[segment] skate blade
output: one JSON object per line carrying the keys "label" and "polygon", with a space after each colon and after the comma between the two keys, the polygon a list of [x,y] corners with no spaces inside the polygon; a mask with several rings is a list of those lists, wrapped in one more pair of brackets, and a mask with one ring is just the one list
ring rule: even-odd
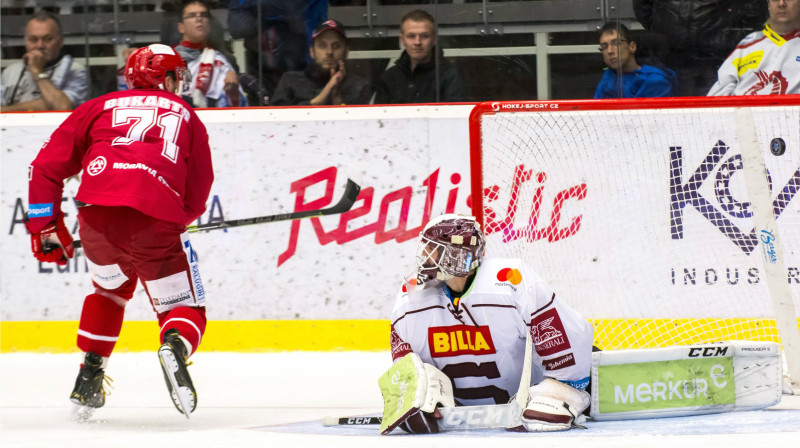
{"label": "skate blade", "polygon": [[76,422],[84,422],[90,419],[94,412],[97,408],[92,407],[79,404],[72,402],[72,408],[70,412],[70,419]]}
{"label": "skate blade", "polygon": [[174,374],[178,371],[178,363],[173,352],[168,349],[159,349],[159,356],[162,368],[165,372],[171,387],[171,397],[173,402],[188,420],[190,418],[190,414],[193,403],[191,391],[188,387],[179,386]]}

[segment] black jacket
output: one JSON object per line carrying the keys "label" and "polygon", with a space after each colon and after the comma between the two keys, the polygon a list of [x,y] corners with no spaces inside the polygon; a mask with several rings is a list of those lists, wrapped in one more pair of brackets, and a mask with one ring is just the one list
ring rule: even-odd
{"label": "black jacket", "polygon": [[[269,105],[279,106],[292,105],[309,105],[311,100],[321,92],[330,79],[330,74],[323,70],[318,64],[311,62],[304,71],[293,71],[287,72],[282,75],[273,95],[269,100]],[[367,80],[353,73],[347,73],[340,87],[344,105],[356,104],[369,104],[373,90]]]}
{"label": "black jacket", "polygon": [[766,0],[633,0],[634,15],[646,30],[665,36],[672,52],[685,52],[702,56],[727,56],[744,36],[755,29],[761,29],[767,17],[767,9]]}
{"label": "black jacket", "polygon": [[401,56],[394,65],[384,72],[376,88],[375,104],[427,103],[436,102],[461,102],[466,101],[463,82],[458,69],[454,63],[444,59],[443,52],[439,51],[440,70],[439,97],[437,101],[436,82],[435,57],[428,63],[418,65],[412,73],[410,66],[411,60],[404,50]]}

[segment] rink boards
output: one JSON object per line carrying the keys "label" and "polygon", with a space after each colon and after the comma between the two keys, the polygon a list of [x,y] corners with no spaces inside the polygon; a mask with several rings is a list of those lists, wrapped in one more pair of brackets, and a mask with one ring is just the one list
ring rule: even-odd
{"label": "rink boards", "polygon": [[[209,303],[209,331],[202,347],[212,350],[383,350],[388,348],[388,318],[401,278],[412,271],[415,240],[426,216],[452,211],[468,213],[469,180],[468,105],[434,106],[266,109],[199,112],[210,133],[216,176],[207,211],[200,221],[243,218],[327,206],[336,201],[348,176],[360,181],[363,193],[354,210],[346,215],[204,233],[192,234]],[[2,300],[0,311],[0,350],[71,351],[74,343],[81,303],[89,285],[85,260],[80,254],[64,268],[38,264],[30,255],[28,238],[20,218],[26,204],[26,167],[42,143],[67,114],[2,114],[0,219],[9,231],[0,241],[3,259],[0,281]],[[600,300],[586,300],[569,291],[567,282],[552,282],[564,299],[594,322],[598,336],[614,330],[616,348],[670,343],[639,334],[640,329],[666,325],[679,334],[682,328],[706,326],[733,340],[752,330],[771,326],[768,318],[748,319],[738,316],[716,316],[705,312],[692,314],[691,307],[674,306],[680,316],[648,317],[642,303],[616,305],[636,311],[637,315],[603,315]],[[156,338],[154,317],[143,291],[139,289],[128,307],[119,349],[136,351],[149,349]],[[686,285],[684,266],[676,271],[674,288],[693,300],[704,298],[711,289],[730,287],[722,281],[709,285],[706,267],[726,267],[725,260],[699,260],[695,285]],[[70,228],[76,226],[74,201],[77,181],[67,181],[63,206]],[[601,295],[611,291],[600,282],[589,289]],[[693,214],[686,226],[708,225]],[[740,271],[741,288],[748,288],[747,271]],[[785,213],[798,213],[797,199]]]}

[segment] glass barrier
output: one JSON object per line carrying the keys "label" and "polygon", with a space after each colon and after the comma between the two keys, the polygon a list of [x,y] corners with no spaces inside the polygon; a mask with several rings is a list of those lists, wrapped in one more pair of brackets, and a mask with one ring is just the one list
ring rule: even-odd
{"label": "glass barrier", "polygon": [[[126,87],[120,70],[130,49],[156,42],[174,46],[187,39],[196,41],[183,49],[198,66],[212,61],[215,68],[228,61],[249,107],[260,105],[468,102],[495,100],[534,100],[632,96],[705,96],[717,80],[717,70],[739,41],[749,33],[761,30],[773,9],[788,10],[790,27],[800,27],[800,0],[501,0],[220,0],[185,6],[178,0],[1,0],[2,67],[4,71],[25,57],[27,21],[40,10],[52,13],[60,22],[64,53],[88,68],[89,98]],[[19,95],[23,78],[18,69],[3,75],[3,97]],[[194,79],[197,89],[219,80],[226,72],[215,69]],[[215,98],[202,106],[220,105]],[[347,35],[343,44],[338,38],[340,31]],[[219,51],[203,52],[203,45]]]}

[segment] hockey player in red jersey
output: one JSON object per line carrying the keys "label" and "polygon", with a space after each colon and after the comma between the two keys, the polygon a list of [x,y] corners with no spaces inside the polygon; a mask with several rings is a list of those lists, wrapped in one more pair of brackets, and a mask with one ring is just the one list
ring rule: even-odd
{"label": "hockey player in red jersey", "polygon": [[[526,333],[530,332],[533,344],[530,398],[520,418],[507,428],[526,431],[553,431],[569,429],[582,420],[582,412],[589,406],[589,395],[585,391],[589,381],[593,333],[592,325],[559,299],[551,288],[523,260],[484,257],[484,237],[474,217],[452,214],[446,214],[431,220],[421,233],[416,259],[416,270],[413,280],[402,288],[391,315],[391,345],[393,361],[397,361],[406,356],[418,356],[425,368],[421,384],[427,384],[424,398],[419,401],[430,406],[410,409],[388,425],[387,433],[396,427],[415,433],[438,433],[437,419],[442,416],[432,404],[481,405],[506,404],[519,387],[525,354]],[[382,391],[388,406],[395,406],[390,401],[394,391]],[[430,387],[441,383],[445,387]]]}
{"label": "hockey player in red jersey", "polygon": [[105,404],[104,376],[107,364],[121,330],[125,308],[140,279],[157,315],[160,329],[158,354],[169,392],[175,406],[188,417],[197,405],[197,397],[186,367],[187,360],[197,349],[206,327],[205,298],[194,251],[184,230],[205,211],[213,179],[212,163],[206,128],[191,108],[178,96],[187,75],[185,62],[169,46],[155,44],[136,50],[127,60],[124,74],[131,90],[110,93],[82,104],[56,129],[29,167],[29,204],[27,226],[31,236],[33,254],[39,261],[63,264],[74,255],[73,239],[65,226],[60,206],[64,179],[81,173],[81,183],[76,198],[81,205],[78,210],[79,233],[95,290],[84,299],[76,344],[85,354],[71,397],[82,417]]}

